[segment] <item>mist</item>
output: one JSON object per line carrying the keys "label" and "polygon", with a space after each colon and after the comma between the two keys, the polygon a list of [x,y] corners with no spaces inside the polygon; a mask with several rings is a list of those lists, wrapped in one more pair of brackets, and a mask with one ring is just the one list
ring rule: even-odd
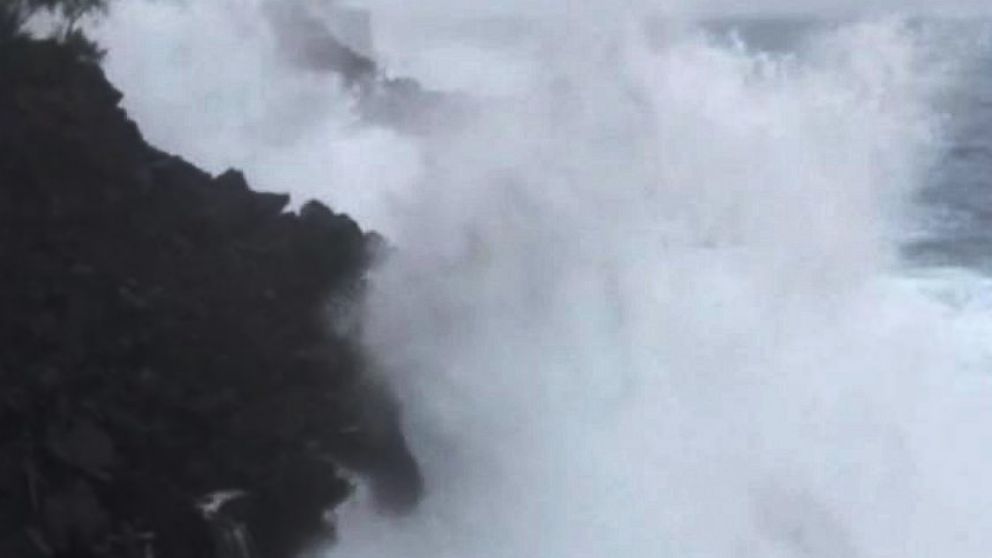
{"label": "mist", "polygon": [[904,16],[921,15],[944,17],[989,16],[992,12],[992,6],[983,0],[943,0],[939,2],[929,2],[925,0],[758,0],[752,1],[732,0],[595,0],[579,3],[562,0],[506,0],[495,2],[476,0],[461,2],[454,0],[434,0],[427,2],[410,3],[399,0],[351,0],[349,4],[369,9],[378,16],[408,21],[447,19],[461,20],[498,17],[523,18],[561,18],[579,13],[592,14],[607,18],[633,13],[678,17],[858,17],[896,14]]}
{"label": "mist", "polygon": [[989,410],[979,402],[988,388],[973,369],[950,364],[975,352],[949,333],[973,318],[967,311],[952,315],[900,279],[895,247],[907,201],[940,148],[940,119],[929,111],[929,97],[942,87],[925,42],[897,21],[843,25],[814,38],[798,58],[765,56],[717,44],[694,30],[673,30],[660,52],[634,40],[564,46],[542,62],[550,87],[533,89],[525,99],[496,104],[477,127],[438,148],[437,160],[399,235],[400,251],[381,273],[370,305],[369,336],[372,349],[406,401],[411,439],[428,472],[428,496],[419,513],[399,523],[379,522],[360,511],[344,516],[344,539],[331,556],[962,556],[981,556],[992,542],[981,534],[989,480],[983,469]]}
{"label": "mist", "polygon": [[206,2],[156,1],[137,0],[116,3],[108,17],[92,32],[108,52],[104,65],[109,77],[125,92],[124,106],[139,123],[151,143],[180,154],[204,169],[217,173],[231,167],[241,168],[258,189],[291,193],[296,206],[314,197],[346,210],[368,227],[387,230],[390,192],[403,188],[420,163],[416,145],[389,129],[358,126],[354,98],[339,75],[302,68],[295,53],[285,49],[279,35],[299,30],[275,28],[269,2],[246,0],[211,0]]}
{"label": "mist", "polygon": [[[987,279],[962,269],[923,273],[900,260],[899,241],[916,225],[913,199],[947,148],[947,123],[937,101],[960,82],[967,59],[988,47],[987,31],[967,36],[901,18],[926,6],[905,2],[833,3],[666,4],[662,26],[645,33],[646,3],[362,2],[373,14],[376,56],[388,75],[410,75],[435,89],[472,96],[481,107],[467,123],[440,121],[419,135],[361,122],[341,79],[295,67],[280,53],[271,24],[254,1],[216,0],[186,4],[121,4],[102,30],[109,74],[126,93],[126,104],[153,139],[208,166],[241,165],[260,186],[320,197],[388,235],[395,249],[375,272],[365,306],[364,341],[377,373],[402,402],[406,435],[424,471],[427,496],[409,517],[382,517],[362,491],[336,514],[341,538],[325,557],[561,558],[578,556],[903,557],[985,557],[992,551],[992,422]],[[785,52],[766,52],[708,30],[694,16],[783,12],[828,15]],[[984,9],[977,1],[943,6],[945,16]]]}

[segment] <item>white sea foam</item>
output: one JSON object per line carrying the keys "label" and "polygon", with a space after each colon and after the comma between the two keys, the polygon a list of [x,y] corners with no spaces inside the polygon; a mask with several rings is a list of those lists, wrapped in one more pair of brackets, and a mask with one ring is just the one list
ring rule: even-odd
{"label": "white sea foam", "polygon": [[[591,9],[543,19],[517,44],[506,37],[484,48],[455,39],[404,52],[403,34],[381,38],[382,55],[487,99],[472,124],[415,138],[352,126],[345,99],[322,77],[303,77],[280,66],[258,29],[255,40],[236,41],[225,18],[219,2],[199,2],[193,15],[160,5],[155,17],[217,21],[214,41],[236,54],[221,73],[194,48],[182,65],[163,53],[182,47],[176,39],[134,54],[114,45],[139,44],[140,24],[159,25],[138,7],[111,26],[109,66],[142,124],[177,149],[215,165],[242,164],[266,186],[281,181],[301,194],[318,194],[386,231],[398,249],[376,272],[367,308],[367,343],[377,367],[403,401],[407,435],[426,476],[427,497],[411,516],[386,519],[359,498],[339,513],[341,541],[327,556],[364,558],[785,557],[987,557],[992,550],[992,422],[987,285],[968,274],[908,276],[895,254],[908,203],[941,151],[941,122],[930,101],[951,79],[927,35],[893,18],[823,27],[789,55],[769,55],[709,38],[690,22],[670,23],[661,37],[646,40],[635,15]],[[203,137],[175,127],[177,118],[195,118],[190,99],[239,97],[259,112],[206,108]],[[310,98],[308,118],[281,125],[284,102]],[[159,83],[176,103],[165,109],[146,83]],[[466,68],[473,59],[488,63],[485,80]],[[281,131],[272,151],[257,129]],[[448,82],[438,60],[460,60]],[[484,90],[505,76],[509,85],[493,97]]]}

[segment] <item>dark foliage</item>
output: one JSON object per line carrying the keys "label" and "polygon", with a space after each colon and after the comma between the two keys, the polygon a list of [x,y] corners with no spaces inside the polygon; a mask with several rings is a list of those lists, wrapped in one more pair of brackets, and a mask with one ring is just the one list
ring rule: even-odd
{"label": "dark foliage", "polygon": [[32,17],[41,12],[47,12],[56,18],[61,24],[60,34],[63,38],[76,30],[76,26],[81,19],[92,14],[101,14],[107,11],[107,0],[0,0],[0,32],[8,36],[14,35],[20,32],[24,24]]}
{"label": "dark foliage", "polygon": [[[340,477],[338,464],[369,473],[383,506],[399,512],[414,504],[421,490],[419,474],[399,431],[394,404],[362,374],[363,358],[348,334],[332,333],[324,325],[323,310],[330,301],[349,304],[360,295],[373,239],[348,218],[312,201],[297,214],[286,213],[287,195],[253,193],[236,170],[212,177],[180,159],[149,147],[118,105],[120,97],[97,68],[60,43],[14,40],[0,46],[0,312],[0,556],[138,557],[151,548],[156,558],[190,558],[231,555],[231,533],[247,530],[255,554],[263,558],[287,558],[315,538],[331,534],[321,515],[348,495],[349,485]],[[233,488],[246,494],[209,521],[194,504],[204,495]]]}
{"label": "dark foliage", "polygon": [[34,16],[42,12],[51,15],[56,23],[52,38],[59,41],[77,56],[87,61],[98,61],[105,55],[104,51],[93,41],[86,36],[77,26],[80,20],[88,16],[105,14],[108,8],[108,0],[0,0],[0,45],[24,38],[24,25]]}

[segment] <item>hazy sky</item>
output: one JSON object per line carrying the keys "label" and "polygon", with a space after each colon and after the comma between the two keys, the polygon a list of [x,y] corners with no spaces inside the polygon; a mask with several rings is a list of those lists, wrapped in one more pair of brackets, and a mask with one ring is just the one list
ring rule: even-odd
{"label": "hazy sky", "polygon": [[751,14],[774,13],[822,14],[830,15],[875,12],[923,12],[947,15],[992,14],[992,0],[584,0],[432,0],[411,3],[407,0],[349,0],[353,4],[394,13],[408,13],[428,15],[446,14],[461,17],[521,14],[552,14],[578,10],[593,12],[622,10],[626,7],[674,13],[706,13],[721,14],[742,13]]}

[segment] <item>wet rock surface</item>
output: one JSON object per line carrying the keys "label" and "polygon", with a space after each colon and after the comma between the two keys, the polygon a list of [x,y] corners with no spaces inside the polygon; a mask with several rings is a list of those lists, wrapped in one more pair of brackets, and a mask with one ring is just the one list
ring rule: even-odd
{"label": "wet rock surface", "polygon": [[0,556],[197,558],[230,555],[231,544],[197,505],[204,496],[223,490],[240,490],[237,516],[250,535],[251,553],[262,558],[287,558],[314,541],[334,534],[323,513],[348,496],[351,486],[341,475],[341,465],[368,474],[383,506],[400,512],[415,504],[421,490],[420,475],[399,431],[398,410],[387,394],[369,381],[353,332],[334,331],[325,324],[327,304],[353,304],[361,295],[376,235],[363,232],[351,219],[313,201],[294,214],[286,211],[289,196],[253,192],[237,170],[213,177],[176,157],[149,147],[118,105],[121,97],[98,68],[53,42],[14,41],[0,46],[0,510]]}

